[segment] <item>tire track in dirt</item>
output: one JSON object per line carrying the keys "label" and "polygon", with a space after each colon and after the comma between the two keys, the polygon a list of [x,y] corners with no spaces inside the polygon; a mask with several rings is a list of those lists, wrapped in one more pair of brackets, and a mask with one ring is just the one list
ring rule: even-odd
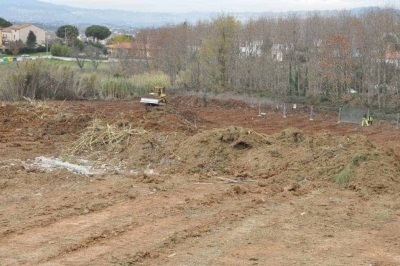
{"label": "tire track in dirt", "polygon": [[[190,204],[197,206],[195,209],[201,212],[201,218],[197,215],[192,217],[185,214],[185,209],[183,206],[171,207],[172,213],[163,218],[150,215],[148,218],[141,219],[141,225],[130,230],[114,238],[110,241],[105,240],[94,244],[71,254],[66,255],[59,259],[49,261],[47,265],[85,265],[89,264],[102,265],[109,265],[113,263],[120,264],[134,264],[138,262],[142,262],[146,265],[146,258],[160,257],[161,260],[168,255],[168,250],[177,243],[183,243],[189,238],[197,237],[203,233],[210,231],[210,227],[220,223],[222,217],[238,217],[237,213],[241,213],[243,208],[224,203],[230,199],[225,192],[214,194],[207,199],[202,199],[201,194],[208,198],[208,195],[196,192],[197,199],[192,199]],[[211,209],[207,204],[216,202]]]}
{"label": "tire track in dirt", "polygon": [[[245,218],[223,224],[211,233],[203,236],[200,240],[196,239],[177,245],[169,253],[174,255],[163,261],[162,265],[256,265],[321,265],[321,257],[324,262],[323,265],[349,265],[350,260],[352,265],[399,265],[400,259],[394,247],[396,236],[392,236],[392,243],[388,242],[388,237],[381,237],[382,233],[378,230],[365,235],[365,228],[378,224],[367,215],[360,220],[349,218],[348,214],[354,207],[364,209],[359,205],[368,204],[360,201],[356,193],[345,191],[339,193],[333,190],[323,194],[318,191],[313,191],[309,194],[294,198],[288,197],[283,203],[279,196],[270,198],[263,204],[254,206],[252,211],[244,211]],[[373,243],[375,252],[363,252],[370,250],[369,246]],[[386,229],[397,223],[383,224]],[[154,261],[150,260],[142,265],[152,265]],[[319,216],[324,216],[322,222]],[[192,254],[196,254],[195,259]]]}
{"label": "tire track in dirt", "polygon": [[[215,234],[221,236],[220,231],[232,233],[232,225],[247,219],[246,217],[257,211],[259,203],[265,203],[265,200],[254,200],[260,197],[257,193],[251,193],[243,195],[235,195],[225,193],[218,195],[214,195],[213,200],[217,200],[220,196],[220,202],[218,202],[218,211],[214,212],[206,212],[196,209],[186,210],[193,215],[183,214],[187,218],[180,223],[181,227],[170,233],[170,236],[164,240],[158,239],[144,249],[138,251],[134,250],[130,251],[130,255],[114,256],[112,262],[119,265],[192,265],[186,261],[182,261],[175,263],[173,258],[176,254],[176,250],[188,250],[193,246],[193,242],[197,243],[199,242],[204,243],[203,239]],[[204,260],[202,263],[192,264],[195,265],[211,265]],[[238,186],[232,185],[229,189],[234,191]],[[233,243],[238,243],[232,237]],[[98,261],[92,261],[92,263],[98,264]],[[219,256],[218,251],[215,256]]]}
{"label": "tire track in dirt", "polygon": [[[43,262],[49,259],[54,259],[63,254],[77,251],[98,242],[106,232],[122,231],[124,236],[126,228],[137,223],[135,217],[150,230],[152,227],[146,224],[154,220],[165,219],[171,219],[172,224],[178,221],[174,218],[179,213],[180,205],[184,204],[184,198],[178,197],[185,197],[186,189],[179,189],[179,191],[175,191],[173,196],[168,192],[166,196],[161,193],[140,197],[136,200],[132,202],[124,202],[114,205],[99,212],[91,213],[81,216],[63,219],[43,228],[37,228],[31,229],[20,235],[13,235],[2,240],[3,245],[0,248],[0,259],[7,265],[24,262],[31,261]],[[209,193],[206,188],[201,191],[196,191],[198,196],[203,196]],[[156,204],[165,200],[171,201],[175,204],[168,205]],[[138,228],[133,235],[135,235],[143,229]],[[169,218],[168,212],[172,212],[174,214]],[[19,254],[20,250],[24,250],[24,254]],[[149,221],[144,217],[149,216]],[[131,235],[126,240],[132,239]],[[84,254],[83,259],[88,258]],[[182,219],[178,222],[184,222]],[[8,257],[4,256],[8,253]]]}
{"label": "tire track in dirt", "polygon": [[[24,231],[42,227],[49,226],[61,220],[71,217],[83,215],[85,210],[92,212],[97,212],[109,207],[111,203],[115,204],[132,197],[132,184],[120,186],[115,184],[109,187],[100,187],[95,191],[91,188],[87,186],[82,190],[76,191],[75,186],[80,186],[82,183],[87,185],[92,184],[87,177],[72,177],[66,180],[63,174],[62,179],[56,178],[46,179],[47,175],[37,175],[28,177],[30,180],[23,179],[15,181],[15,185],[22,188],[12,189],[12,193],[2,195],[2,202],[0,206],[5,204],[0,213],[7,214],[6,219],[17,221],[4,228],[0,228],[0,237],[10,237],[21,234]],[[13,212],[23,204],[27,209],[22,213]],[[43,199],[49,203],[45,205],[39,204]],[[40,183],[34,186],[30,183],[34,180]],[[21,186],[20,184],[27,182],[28,187]],[[70,198],[70,193],[74,193],[74,198]],[[47,181],[45,186],[41,182]],[[22,198],[18,195],[24,195]]]}

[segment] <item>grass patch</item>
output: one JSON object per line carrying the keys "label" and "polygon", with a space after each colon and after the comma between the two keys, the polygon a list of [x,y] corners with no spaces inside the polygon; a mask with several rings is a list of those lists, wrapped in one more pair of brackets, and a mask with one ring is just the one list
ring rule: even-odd
{"label": "grass patch", "polygon": [[36,53],[31,53],[28,55],[33,56],[42,56],[51,55],[49,51],[49,53],[45,52],[38,52]]}
{"label": "grass patch", "polygon": [[359,166],[360,163],[368,160],[368,156],[361,154],[357,154],[352,157],[352,158],[348,165],[335,177],[334,182],[341,186],[345,186],[349,184],[354,174],[354,168],[358,166]]}

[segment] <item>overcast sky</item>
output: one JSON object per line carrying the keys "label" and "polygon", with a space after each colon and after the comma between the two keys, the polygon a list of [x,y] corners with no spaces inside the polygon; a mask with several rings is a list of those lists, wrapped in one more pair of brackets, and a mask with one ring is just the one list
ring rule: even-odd
{"label": "overcast sky", "polygon": [[312,10],[350,9],[349,8],[372,6],[383,6],[400,7],[400,0],[41,0],[41,1],[50,3],[67,5],[76,7],[108,9],[118,9],[142,12],[188,12],[197,11],[201,12],[205,11],[230,12],[256,12],[271,11],[278,12],[289,11]]}

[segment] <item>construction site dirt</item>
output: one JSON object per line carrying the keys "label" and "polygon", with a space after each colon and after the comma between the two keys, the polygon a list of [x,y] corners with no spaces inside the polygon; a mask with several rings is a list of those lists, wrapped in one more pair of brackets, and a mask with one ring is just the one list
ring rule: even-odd
{"label": "construction site dirt", "polygon": [[69,101],[62,102],[29,100],[17,103],[3,103],[0,109],[0,265],[316,265],[340,265],[391,266],[400,265],[400,131],[392,122],[375,120],[373,126],[338,123],[338,112],[315,110],[311,121],[308,111],[301,108],[290,111],[284,119],[280,108],[271,107],[260,117],[258,107],[252,108],[237,100],[207,100],[194,96],[175,96],[165,105],[147,109],[137,101]]}

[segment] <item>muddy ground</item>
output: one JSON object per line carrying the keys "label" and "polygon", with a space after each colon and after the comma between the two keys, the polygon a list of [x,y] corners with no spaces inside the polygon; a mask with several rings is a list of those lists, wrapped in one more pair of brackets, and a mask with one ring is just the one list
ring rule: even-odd
{"label": "muddy ground", "polygon": [[[352,265],[379,266],[400,265],[400,132],[393,123],[377,120],[371,128],[337,122],[337,113],[314,109],[313,121],[309,120],[309,110],[300,108],[288,112],[287,118],[282,118],[282,111],[274,108],[264,110],[266,117],[258,117],[258,108],[251,108],[242,102],[211,100],[205,108],[201,98],[176,96],[165,106],[152,108],[148,111],[136,101],[110,102],[85,101],[65,102],[49,102],[28,101],[0,106],[0,265]],[[79,173],[60,167],[47,167],[39,157],[84,167],[88,172]]]}

